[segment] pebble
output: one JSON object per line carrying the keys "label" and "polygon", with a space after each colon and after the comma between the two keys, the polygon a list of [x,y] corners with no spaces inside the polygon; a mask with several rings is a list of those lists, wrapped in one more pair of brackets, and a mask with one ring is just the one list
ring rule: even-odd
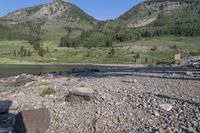
{"label": "pebble", "polygon": [[154,111],[154,115],[158,117],[160,116],[160,113],[158,111]]}
{"label": "pebble", "polygon": [[169,104],[160,104],[160,106],[159,104],[160,108],[165,109],[163,110],[170,111],[173,107],[173,106]]}
{"label": "pebble", "polygon": [[189,71],[188,72],[187,70],[186,75],[191,76],[193,76],[193,72]]}

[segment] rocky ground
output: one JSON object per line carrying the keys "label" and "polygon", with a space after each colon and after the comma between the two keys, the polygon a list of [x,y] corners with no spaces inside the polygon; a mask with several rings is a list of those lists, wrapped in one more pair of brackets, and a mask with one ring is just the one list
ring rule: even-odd
{"label": "rocky ground", "polygon": [[[38,76],[30,75],[24,75],[13,77],[0,79],[0,101],[8,100],[12,101],[12,105],[9,110],[9,113],[16,114],[23,110],[36,109],[41,107],[45,107],[49,109],[51,116],[51,124],[48,133],[89,133],[95,132],[102,133],[106,132],[113,133],[179,133],[196,133],[200,132],[200,69],[174,69],[142,68],[140,69],[123,69],[116,71],[93,72],[63,73],[46,74]],[[45,89],[55,90],[52,93],[44,95],[42,94]]]}

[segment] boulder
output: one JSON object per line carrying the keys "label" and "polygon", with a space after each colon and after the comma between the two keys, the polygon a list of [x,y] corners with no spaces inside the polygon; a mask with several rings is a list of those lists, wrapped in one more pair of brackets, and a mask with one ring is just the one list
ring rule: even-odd
{"label": "boulder", "polygon": [[0,101],[0,114],[8,112],[9,109],[12,104],[12,101],[7,100],[5,101]]}
{"label": "boulder", "polygon": [[18,76],[15,81],[15,85],[16,87],[19,86],[23,86],[27,84],[29,82],[30,82],[34,81],[34,77],[31,75],[21,74],[23,75]]}
{"label": "boulder", "polygon": [[94,97],[94,90],[90,88],[86,87],[80,87],[76,88],[70,91],[68,95],[65,97],[65,100],[70,102],[75,101],[89,101],[93,99]]}
{"label": "boulder", "polygon": [[45,108],[43,108],[34,110],[23,111],[17,114],[15,118],[16,120],[14,127],[14,131],[18,133],[43,133],[47,131],[50,125],[50,115],[49,110]]}

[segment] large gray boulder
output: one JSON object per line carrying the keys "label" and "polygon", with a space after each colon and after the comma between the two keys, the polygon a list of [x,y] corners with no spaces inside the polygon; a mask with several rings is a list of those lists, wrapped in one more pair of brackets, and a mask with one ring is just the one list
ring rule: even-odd
{"label": "large gray boulder", "polygon": [[14,131],[17,133],[43,133],[47,131],[50,125],[50,115],[49,110],[45,108],[43,108],[34,110],[23,111],[17,114],[15,118],[16,120],[14,127]]}
{"label": "large gray boulder", "polygon": [[68,94],[65,98],[65,100],[71,102],[76,101],[74,102],[88,101],[92,100],[94,97],[94,90],[90,88],[86,87],[78,87],[74,89],[69,92],[69,96]]}

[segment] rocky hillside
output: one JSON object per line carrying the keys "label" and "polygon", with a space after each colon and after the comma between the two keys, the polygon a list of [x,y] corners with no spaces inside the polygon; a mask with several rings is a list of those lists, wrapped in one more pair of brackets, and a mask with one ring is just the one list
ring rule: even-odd
{"label": "rocky hillside", "polygon": [[[77,30],[73,30],[73,35],[79,34],[81,29],[91,29],[95,26],[96,22],[96,20],[92,17],[88,15],[82,10],[76,6],[68,2],[66,2],[62,0],[54,0],[52,3],[46,4],[30,7],[24,9],[20,9],[9,14],[5,16],[0,19],[0,27],[3,27],[0,31],[4,29],[3,33],[5,33],[5,28],[9,37],[13,36],[9,34],[17,34],[18,32],[22,33],[22,32],[26,34],[27,30],[23,26],[25,22],[29,21],[38,23],[42,23],[42,29],[45,31],[44,36],[45,39],[59,39],[66,34],[67,34],[66,28],[72,28]],[[12,29],[12,33],[8,32],[11,31],[8,29]],[[16,31],[17,33],[13,32]]]}
{"label": "rocky hillside", "polygon": [[[199,14],[200,10],[200,1],[196,0],[148,0],[134,7],[127,12],[123,15],[116,19],[117,25],[121,27],[121,26],[134,27],[140,27],[145,26],[160,19],[161,16],[172,15],[179,15],[184,13],[195,14]],[[170,21],[175,21],[174,19]]]}
{"label": "rocky hillside", "polygon": [[52,3],[41,5],[30,7],[23,9],[18,10],[7,15],[2,18],[7,19],[14,21],[14,22],[35,21],[35,20],[38,21],[49,22],[61,20],[67,21],[72,20],[80,21],[80,19],[84,19],[86,21],[91,22],[95,20],[95,19],[85,13],[85,12],[74,5],[70,3],[60,0],[54,0]]}

